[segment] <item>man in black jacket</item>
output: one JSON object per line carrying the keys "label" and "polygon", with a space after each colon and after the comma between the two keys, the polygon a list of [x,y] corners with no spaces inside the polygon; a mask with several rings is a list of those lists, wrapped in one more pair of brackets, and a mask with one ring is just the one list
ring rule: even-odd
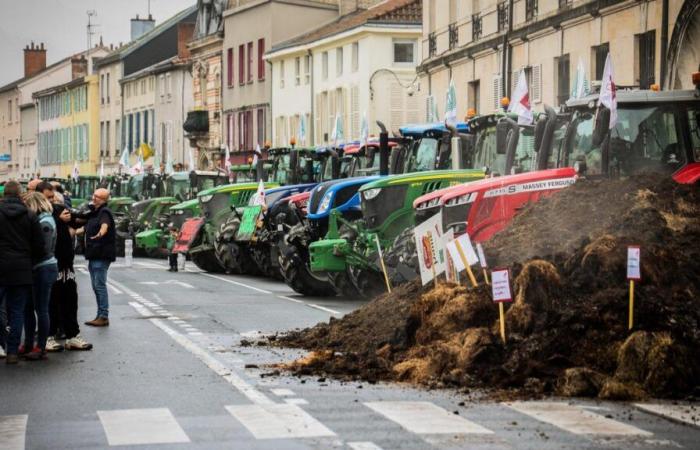
{"label": "man in black jacket", "polygon": [[18,363],[18,352],[24,321],[24,314],[25,304],[30,300],[32,293],[32,269],[34,262],[40,261],[45,257],[42,233],[37,217],[20,201],[21,185],[13,180],[5,184],[4,198],[0,205],[0,269],[0,297],[5,296],[10,318],[10,331],[7,341],[7,351],[6,364],[14,364]]}
{"label": "man in black jacket", "polygon": [[97,316],[94,320],[85,322],[86,325],[100,327],[109,325],[108,315],[109,311],[109,306],[107,286],[107,274],[110,264],[116,260],[116,236],[115,225],[112,213],[107,206],[110,194],[107,189],[100,188],[95,191],[92,197],[91,212],[85,228],[85,257],[88,261],[88,267],[98,307]]}

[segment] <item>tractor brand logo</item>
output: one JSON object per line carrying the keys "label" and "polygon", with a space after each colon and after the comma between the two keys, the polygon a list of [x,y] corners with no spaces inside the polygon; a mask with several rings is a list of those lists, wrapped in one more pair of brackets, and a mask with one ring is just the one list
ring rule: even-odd
{"label": "tractor brand logo", "polygon": [[512,195],[527,192],[531,192],[561,189],[568,187],[576,182],[576,177],[570,177],[568,178],[556,179],[513,185],[506,186],[496,189],[485,191],[484,198],[499,197],[497,196]]}

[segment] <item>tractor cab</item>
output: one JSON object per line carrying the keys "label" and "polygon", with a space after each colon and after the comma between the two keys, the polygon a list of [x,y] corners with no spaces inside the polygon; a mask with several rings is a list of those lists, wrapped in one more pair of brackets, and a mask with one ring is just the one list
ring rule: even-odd
{"label": "tractor cab", "polygon": [[395,174],[454,168],[451,141],[451,137],[461,137],[461,151],[459,168],[466,168],[473,145],[473,139],[469,133],[469,125],[461,121],[449,130],[444,123],[436,123],[407,125],[399,129],[402,140],[400,147],[392,152],[390,172]]}
{"label": "tractor cab", "polygon": [[72,194],[72,203],[73,207],[77,207],[85,203],[89,202],[93,193],[100,185],[100,177],[96,176],[83,176],[81,175],[76,182],[73,183],[71,194]]}
{"label": "tractor cab", "polygon": [[329,148],[300,148],[293,147],[289,148],[276,148],[268,150],[272,161],[272,168],[269,178],[271,182],[277,183],[282,185],[287,184],[299,184],[317,182],[323,178],[325,173],[325,166],[327,162],[331,161],[333,156],[337,157],[337,153],[334,148],[332,152]]}

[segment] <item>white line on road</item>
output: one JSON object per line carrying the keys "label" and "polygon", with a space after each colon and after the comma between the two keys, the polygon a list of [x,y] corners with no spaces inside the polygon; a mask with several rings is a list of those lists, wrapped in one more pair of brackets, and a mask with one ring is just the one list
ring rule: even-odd
{"label": "white line on road", "polygon": [[360,442],[348,442],[347,445],[353,450],[383,450],[378,446],[372,442],[366,441],[362,441]]}
{"label": "white line on road", "polygon": [[533,401],[535,402],[521,402],[503,403],[508,407],[538,420],[552,425],[574,434],[599,435],[615,435],[626,436],[630,435],[649,436],[653,434],[630,425],[616,421],[586,410],[582,407],[559,402]]}
{"label": "white line on road", "polygon": [[332,309],[324,307],[320,305],[314,304],[307,304],[307,306],[330,313],[336,315],[341,315],[341,313]]}
{"label": "white line on road", "polygon": [[123,294],[123,292],[114,286],[111,282],[107,282],[107,286],[111,291],[112,292],[117,295]]}
{"label": "white line on road", "polygon": [[191,442],[168,408],[154,408],[150,409],[136,409],[101,411],[96,411],[102,424],[110,446],[181,443]]}
{"label": "white line on road", "polygon": [[263,293],[268,294],[272,294],[272,292],[254,287],[249,285],[232,280],[226,278],[211,274],[207,273],[202,273],[202,275],[232,284],[243,287]]}
{"label": "white line on road", "polygon": [[680,404],[676,405],[672,404],[661,404],[637,403],[635,406],[649,413],[675,421],[696,426],[700,426],[700,405],[696,405]]}
{"label": "white line on road", "polygon": [[288,404],[297,405],[307,405],[309,402],[307,400],[300,398],[286,398],[288,399],[284,399],[284,402]]}
{"label": "white line on road", "polygon": [[304,303],[303,301],[296,299],[285,296],[278,296],[278,298],[279,298],[290,301],[297,303]]}
{"label": "white line on road", "polygon": [[26,431],[28,418],[28,415],[12,415],[8,416],[0,416],[0,450],[25,450]]}
{"label": "white line on road", "polygon": [[382,401],[378,402],[367,402],[363,404],[411,432],[418,434],[493,434],[492,431],[477,424],[452,413],[430,402],[418,401]]}
{"label": "white line on road", "polygon": [[281,397],[292,396],[296,395],[295,394],[292,390],[283,388],[280,388],[276,389],[271,389],[271,392],[275,395]]}
{"label": "white line on road", "polygon": [[274,439],[320,437],[335,436],[335,433],[330,430],[298,406],[286,404],[273,404],[269,405],[236,405],[224,407],[258,439]]}

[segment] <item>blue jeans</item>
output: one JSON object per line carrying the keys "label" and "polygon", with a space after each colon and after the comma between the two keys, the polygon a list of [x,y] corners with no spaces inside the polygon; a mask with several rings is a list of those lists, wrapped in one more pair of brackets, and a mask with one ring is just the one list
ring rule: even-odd
{"label": "blue jeans", "polygon": [[57,265],[55,263],[41,266],[33,270],[33,282],[34,280],[32,301],[25,308],[25,349],[30,352],[33,347],[35,334],[38,322],[37,347],[43,351],[45,348],[50,326],[49,315],[49,305],[51,293],[51,288],[57,279],[58,273]]}
{"label": "blue jeans", "polygon": [[89,260],[88,265],[93,290],[95,294],[98,308],[97,315],[98,318],[108,318],[109,314],[109,305],[107,285],[107,273],[111,263],[107,260]]}
{"label": "blue jeans", "polygon": [[0,297],[5,297],[8,316],[8,322],[10,327],[10,331],[7,337],[6,353],[10,354],[17,354],[21,339],[24,322],[24,317],[25,305],[30,302],[32,291],[32,285],[22,285],[18,286],[0,286]]}

